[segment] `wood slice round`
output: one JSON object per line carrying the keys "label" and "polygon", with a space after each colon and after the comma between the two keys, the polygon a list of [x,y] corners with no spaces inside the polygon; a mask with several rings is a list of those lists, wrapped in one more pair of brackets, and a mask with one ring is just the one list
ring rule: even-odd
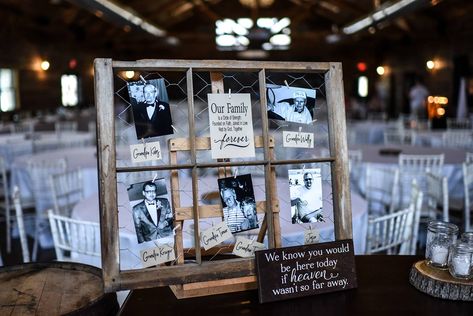
{"label": "wood slice round", "polygon": [[473,280],[464,280],[455,278],[451,276],[448,270],[442,270],[431,267],[427,265],[425,260],[415,262],[411,269],[409,279],[410,283],[419,290],[425,293],[435,297],[452,300],[473,301]]}
{"label": "wood slice round", "polygon": [[0,315],[62,315],[66,314],[95,315],[114,315],[118,310],[118,305],[115,293],[105,294],[103,289],[102,272],[98,268],[78,263],[60,262],[50,263],[33,263],[7,267],[0,269]]}

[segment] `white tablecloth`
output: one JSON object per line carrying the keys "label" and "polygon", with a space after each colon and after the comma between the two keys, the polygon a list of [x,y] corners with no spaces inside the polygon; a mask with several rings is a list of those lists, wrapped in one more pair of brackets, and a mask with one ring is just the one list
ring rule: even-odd
{"label": "white tablecloth", "polygon": [[46,151],[69,147],[80,147],[92,145],[94,140],[92,133],[86,132],[63,132],[59,133],[53,132],[36,132],[32,135],[28,134],[8,134],[0,135],[0,155],[5,159],[7,168],[8,170],[13,162],[19,155],[29,155]]}
{"label": "white tablecloth", "polygon": [[362,160],[360,176],[354,184],[364,193],[366,172],[366,164],[369,163],[375,166],[394,168],[398,168],[398,161],[399,157],[396,155],[384,155],[380,154],[380,150],[385,149],[399,149],[404,154],[426,155],[445,154],[444,165],[442,171],[442,175],[446,177],[448,181],[449,198],[455,200],[462,200],[464,195],[463,192],[463,183],[462,164],[465,160],[466,156],[466,151],[462,149],[443,148],[441,147],[436,148],[404,145],[393,145],[389,146],[379,145],[352,145],[351,149],[362,149]]}
{"label": "white tablecloth", "polygon": [[[98,192],[98,187],[97,164],[95,153],[96,147],[84,147],[82,148],[68,148],[45,152],[36,154],[17,157],[13,162],[11,168],[11,188],[16,185],[19,187],[22,201],[33,201],[33,190],[31,177],[27,169],[28,161],[50,161],[61,158],[65,158],[67,162],[67,166],[68,170],[73,170],[78,168],[82,169],[83,175],[84,196],[86,197]],[[49,179],[42,179],[44,185],[41,192],[38,192],[38,198],[34,199],[35,206],[37,214],[45,214],[46,211],[53,208],[53,200],[52,193],[50,188]],[[40,236],[40,246],[43,248],[49,248],[53,247],[52,239],[49,231],[45,230]],[[34,227],[32,232],[34,234]]]}
{"label": "white tablecloth", "polygon": [[[119,185],[118,189],[120,252],[120,269],[137,269],[142,267],[139,258],[139,249],[150,248],[150,245],[142,244],[138,245],[133,223],[132,215],[126,190],[123,185]],[[287,179],[280,179],[278,183],[278,196],[281,208],[280,217],[282,240],[283,246],[303,245],[304,240],[304,230],[309,228],[309,224],[291,224],[289,191]],[[359,194],[352,194],[353,239],[356,254],[361,254],[365,252],[368,213],[366,201]],[[310,228],[316,228],[320,231],[321,241],[334,241],[334,231],[331,195],[331,189],[329,185],[323,184],[324,212],[325,222],[312,224]],[[98,195],[93,195],[76,205],[71,216],[76,219],[98,222],[99,216]],[[183,230],[184,248],[194,248],[192,221],[186,221]],[[256,188],[263,184],[263,177],[253,177],[253,185],[255,189],[255,200],[264,200],[264,192]],[[222,220],[220,217],[213,219],[201,219],[199,226],[201,231]],[[97,265],[101,264],[100,259],[86,256],[81,256],[76,259],[81,262]],[[181,193],[181,206],[191,205],[190,195]],[[253,230],[236,234],[248,238],[253,238],[259,230]],[[206,178],[199,181],[208,181]]]}

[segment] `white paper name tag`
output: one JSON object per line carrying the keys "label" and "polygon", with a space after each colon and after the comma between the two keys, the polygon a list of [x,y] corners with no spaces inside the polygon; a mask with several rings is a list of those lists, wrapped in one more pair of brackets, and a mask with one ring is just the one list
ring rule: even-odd
{"label": "white paper name tag", "polygon": [[255,157],[255,153],[251,101],[250,94],[212,94],[208,94],[209,121],[210,127],[211,149],[211,155],[213,159],[222,158],[232,158]]}
{"label": "white paper name tag", "polygon": [[171,261],[175,260],[175,255],[174,248],[168,245],[162,245],[160,246],[140,251],[140,257],[143,267],[155,266],[162,263]]}
{"label": "white paper name tag", "polygon": [[223,242],[228,239],[233,237],[229,228],[225,222],[222,222],[202,232],[201,233],[201,245],[207,250]]}
{"label": "white paper name tag", "polygon": [[309,244],[313,244],[321,242],[320,241],[320,232],[316,229],[309,229],[304,231],[304,243],[305,245]]}
{"label": "white paper name tag", "polygon": [[288,131],[283,131],[283,147],[304,148],[314,148],[314,134],[312,133],[307,133]]}
{"label": "white paper name tag", "polygon": [[266,249],[265,248],[264,244],[245,238],[241,237],[237,237],[235,245],[233,251],[234,254],[241,257],[250,257],[254,256],[255,251],[262,250]]}
{"label": "white paper name tag", "polygon": [[142,144],[142,143],[130,145],[130,150],[132,162],[140,162],[160,160],[162,159],[162,155],[159,141],[155,142]]}

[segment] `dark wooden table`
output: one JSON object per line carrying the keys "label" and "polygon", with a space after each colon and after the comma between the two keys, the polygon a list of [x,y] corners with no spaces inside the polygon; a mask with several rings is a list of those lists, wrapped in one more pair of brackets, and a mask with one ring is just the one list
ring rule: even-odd
{"label": "dark wooden table", "polygon": [[356,266],[358,281],[358,288],[350,290],[331,293],[266,304],[259,304],[256,290],[244,292],[181,300],[177,300],[169,288],[157,288],[132,291],[122,308],[121,315],[135,315],[148,314],[171,315],[279,315],[287,316],[292,315],[304,316],[309,315],[425,315],[473,315],[473,302],[451,301],[434,298],[417,290],[409,284],[408,277],[411,265],[422,258],[414,256],[396,256],[375,255],[371,256],[356,256]]}

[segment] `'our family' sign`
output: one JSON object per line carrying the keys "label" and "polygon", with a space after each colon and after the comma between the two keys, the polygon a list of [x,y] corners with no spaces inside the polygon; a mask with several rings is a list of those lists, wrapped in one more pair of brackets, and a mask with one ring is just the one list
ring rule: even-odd
{"label": "'our family' sign", "polygon": [[234,158],[255,157],[255,151],[250,94],[208,94],[209,121],[210,127],[211,149],[211,155],[213,159],[226,158]]}
{"label": "'our family' sign", "polygon": [[259,251],[255,252],[256,262],[256,270],[258,279],[259,299],[261,303],[342,290],[356,288],[357,284],[352,240],[339,241]]}

